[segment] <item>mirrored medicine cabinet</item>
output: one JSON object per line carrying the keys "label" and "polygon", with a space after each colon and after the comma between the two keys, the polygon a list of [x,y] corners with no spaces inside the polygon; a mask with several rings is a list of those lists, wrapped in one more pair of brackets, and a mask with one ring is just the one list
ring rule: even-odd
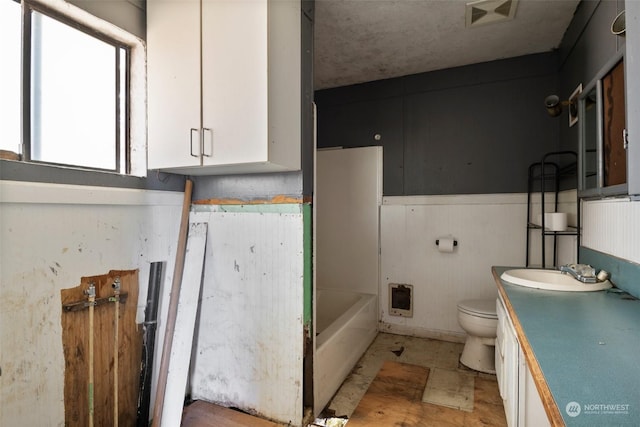
{"label": "mirrored medicine cabinet", "polygon": [[624,53],[623,50],[610,60],[584,89],[578,100],[580,129],[579,166],[579,196],[584,197],[591,197],[621,195],[627,194],[627,148]]}

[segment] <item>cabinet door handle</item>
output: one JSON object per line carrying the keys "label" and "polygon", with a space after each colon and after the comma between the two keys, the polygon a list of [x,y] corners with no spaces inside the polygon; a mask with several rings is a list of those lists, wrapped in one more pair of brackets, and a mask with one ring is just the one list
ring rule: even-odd
{"label": "cabinet door handle", "polygon": [[[208,157],[212,157],[213,155],[213,132],[211,128],[203,128],[203,149],[202,147],[203,156]],[[208,132],[210,135],[210,140],[209,138],[210,143],[209,145],[210,147],[210,151],[208,155],[205,149],[206,145],[206,141],[204,137],[204,134]]]}
{"label": "cabinet door handle", "polygon": [[190,131],[190,155],[193,157],[199,157],[199,154],[194,154],[193,149],[193,136],[194,132],[198,133],[198,129],[194,128],[191,128]]}

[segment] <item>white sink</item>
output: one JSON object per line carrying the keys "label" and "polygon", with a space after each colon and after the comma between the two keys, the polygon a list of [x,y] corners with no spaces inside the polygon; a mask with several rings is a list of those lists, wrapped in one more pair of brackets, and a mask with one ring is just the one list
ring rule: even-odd
{"label": "white sink", "polygon": [[501,279],[512,284],[532,288],[548,290],[572,292],[584,292],[604,290],[612,287],[611,283],[607,280],[602,282],[590,283],[584,283],[579,281],[568,274],[563,273],[558,270],[534,269],[513,269],[502,272]]}

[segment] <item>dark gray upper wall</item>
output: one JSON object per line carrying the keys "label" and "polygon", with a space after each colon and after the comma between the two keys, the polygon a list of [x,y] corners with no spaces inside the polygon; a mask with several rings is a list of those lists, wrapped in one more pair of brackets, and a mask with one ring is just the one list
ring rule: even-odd
{"label": "dark gray upper wall", "polygon": [[318,144],[320,148],[337,146],[350,147],[380,145],[384,147],[384,195],[461,194],[522,192],[527,190],[527,171],[530,164],[539,161],[545,153],[559,150],[558,119],[549,118],[543,106],[544,97],[557,91],[557,56],[553,53],[545,53],[339,88],[318,91],[315,96],[318,107]]}
{"label": "dark gray upper wall", "polygon": [[260,174],[240,175],[193,176],[193,200],[220,199],[236,199],[245,201],[262,200],[270,200],[278,196],[298,197],[303,194],[303,175],[301,171],[295,172],[271,173]]}
{"label": "dark gray upper wall", "polygon": [[315,8],[315,2],[311,0],[302,0],[302,14],[301,18],[302,38],[301,54],[302,60],[301,68],[302,82],[302,111],[301,160],[303,174],[302,177],[303,184],[302,189],[302,195],[309,196],[313,195],[314,181],[314,161],[315,155],[314,122],[314,112],[313,104],[314,100],[313,79],[314,28]]}
{"label": "dark gray upper wall", "polygon": [[[625,38],[613,35],[610,30],[612,22],[620,11],[624,10],[624,0],[604,0],[602,1],[582,1],[579,5],[572,21],[564,36],[559,51],[560,64],[559,71],[559,96],[566,100],[581,82],[583,87],[589,84],[596,75],[619,50],[624,49]],[[569,127],[566,113],[561,116],[560,141],[562,149],[578,151],[579,135],[579,126]]]}

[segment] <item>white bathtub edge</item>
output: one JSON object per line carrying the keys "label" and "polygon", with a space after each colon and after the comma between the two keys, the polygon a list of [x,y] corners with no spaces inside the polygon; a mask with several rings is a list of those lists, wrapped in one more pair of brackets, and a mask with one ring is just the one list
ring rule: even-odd
{"label": "white bathtub edge", "polygon": [[[316,339],[316,350],[314,360],[314,415],[318,416],[331,399],[345,379],[373,341],[378,333],[378,313],[377,296],[372,294],[362,294],[361,298],[326,329]],[[344,344],[345,339],[350,337],[349,328],[358,330],[357,339],[348,339],[348,344]],[[364,328],[356,326],[364,322],[368,325]]]}

